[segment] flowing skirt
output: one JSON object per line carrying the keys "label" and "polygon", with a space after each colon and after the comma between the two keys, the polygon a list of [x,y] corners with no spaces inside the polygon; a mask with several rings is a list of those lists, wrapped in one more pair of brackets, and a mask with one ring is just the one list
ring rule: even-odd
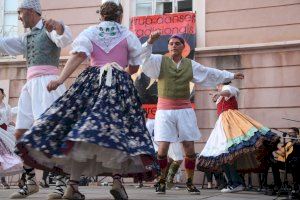
{"label": "flowing skirt", "polygon": [[14,153],[15,143],[14,128],[11,126],[9,126],[7,131],[3,129],[0,128],[0,177],[18,174],[22,172],[23,170],[23,165],[21,159],[15,154]]}
{"label": "flowing skirt", "polygon": [[104,71],[97,67],[90,67],[81,73],[72,86],[38,119],[17,145],[21,155],[25,163],[33,167],[40,169],[53,171],[57,173],[70,173],[73,161],[84,163],[85,169],[83,174],[87,176],[121,174],[124,176],[131,176],[138,173],[152,173],[156,168],[155,161],[155,154],[150,135],[146,128],[144,114],[138,95],[130,75],[123,71],[116,68],[110,64],[105,66],[108,71]]}
{"label": "flowing skirt", "polygon": [[248,116],[236,110],[229,110],[223,112],[219,117],[211,134],[207,142],[198,159],[197,168],[202,171],[222,171],[222,166],[225,164],[231,164],[235,162],[237,163],[237,170],[243,172],[257,172],[265,170],[267,159],[264,158],[270,155],[277,147],[280,138],[275,134],[271,132],[270,128],[265,127]]}

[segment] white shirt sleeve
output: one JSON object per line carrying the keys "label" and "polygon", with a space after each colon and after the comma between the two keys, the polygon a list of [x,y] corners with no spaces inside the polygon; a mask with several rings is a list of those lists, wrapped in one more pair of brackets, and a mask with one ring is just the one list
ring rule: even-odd
{"label": "white shirt sleeve", "polygon": [[88,58],[89,56],[90,58],[92,51],[93,53],[93,47],[92,43],[89,38],[85,35],[85,32],[81,32],[78,37],[73,41],[72,46],[72,51],[71,49],[70,54],[72,54],[82,52],[86,54]]}
{"label": "white shirt sleeve", "polygon": [[234,79],[234,73],[229,72],[225,70],[222,71],[214,68],[206,67],[192,60],[193,78],[192,82],[193,82],[196,84],[198,84],[204,87],[214,87],[219,84],[230,81]]}
{"label": "white shirt sleeve", "polygon": [[156,54],[152,54],[152,45],[145,42],[142,46],[142,51],[141,55],[143,62],[142,67],[141,67],[143,72],[149,77],[155,79],[156,79],[159,77],[162,60],[162,55]]}
{"label": "white shirt sleeve", "polygon": [[129,53],[129,65],[141,65],[142,63],[141,53],[142,51],[142,47],[141,43],[137,37],[132,33],[126,38],[127,40],[128,47]]}
{"label": "white shirt sleeve", "polygon": [[72,34],[70,28],[67,26],[63,25],[64,27],[64,33],[62,35],[56,34],[58,33],[54,30],[49,33],[47,30],[46,33],[52,42],[54,42],[57,46],[58,47],[63,48],[72,43]]}
{"label": "white shirt sleeve", "polygon": [[26,48],[26,46],[24,40],[24,36],[20,36],[16,37],[5,37],[7,38],[0,37],[0,53],[2,54],[6,54],[14,56],[21,55],[25,54]]}

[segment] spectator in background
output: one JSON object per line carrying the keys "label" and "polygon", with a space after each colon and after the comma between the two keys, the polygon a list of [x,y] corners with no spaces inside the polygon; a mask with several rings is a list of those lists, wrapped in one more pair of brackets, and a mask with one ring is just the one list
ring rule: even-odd
{"label": "spectator in background", "polygon": [[1,183],[5,189],[9,189],[10,188],[6,181],[5,176],[7,175],[11,175],[20,173],[23,171],[21,159],[16,155],[14,153],[15,142],[14,129],[14,122],[12,121],[12,117],[11,108],[8,104],[4,103],[4,99],[6,95],[3,88],[0,88],[0,171]]}

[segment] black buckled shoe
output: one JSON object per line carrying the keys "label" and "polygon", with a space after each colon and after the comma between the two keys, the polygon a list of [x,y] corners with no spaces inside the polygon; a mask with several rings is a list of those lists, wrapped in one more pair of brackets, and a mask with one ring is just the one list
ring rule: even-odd
{"label": "black buckled shoe", "polygon": [[192,180],[188,179],[187,184],[186,182],[187,190],[189,193],[189,194],[194,195],[200,195],[200,191],[193,185]]}
{"label": "black buckled shoe", "polygon": [[166,192],[166,184],[162,182],[158,182],[157,184],[156,182],[156,189],[155,190],[156,194],[165,194]]}

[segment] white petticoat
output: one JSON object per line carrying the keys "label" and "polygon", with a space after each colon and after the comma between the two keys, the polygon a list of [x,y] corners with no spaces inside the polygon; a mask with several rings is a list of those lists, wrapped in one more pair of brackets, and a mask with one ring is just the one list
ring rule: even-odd
{"label": "white petticoat", "polygon": [[[0,155],[0,177],[4,176],[13,175],[20,173],[23,171],[23,165],[22,161],[18,156],[13,153],[14,152],[15,144],[14,127],[12,126],[8,126],[8,130],[6,131],[1,128],[0,129],[0,137],[3,142],[10,153],[11,154],[8,154]],[[8,150],[6,149],[0,149],[0,151],[6,152]]]}
{"label": "white petticoat", "polygon": [[[109,148],[99,147],[98,145],[82,142],[76,142],[71,152],[67,156],[59,157],[54,157],[50,158],[46,157],[43,153],[36,151],[30,151],[30,155],[34,158],[39,158],[39,163],[46,166],[50,168],[56,167],[64,169],[64,172],[71,173],[72,161],[83,163],[87,166],[82,173],[87,176],[93,176],[99,174],[107,173],[116,174],[131,174],[142,173],[144,169],[144,165],[142,161],[139,156],[133,157],[134,156],[129,156],[125,153],[121,151]],[[50,164],[49,160],[52,160],[52,164]],[[90,152],[95,152],[94,154]]]}
{"label": "white petticoat", "polygon": [[228,153],[227,146],[227,140],[222,123],[222,114],[221,114],[218,119],[213,130],[212,131],[210,136],[206,143],[204,148],[201,153],[200,156],[210,157],[211,156],[218,156],[224,153]]}

